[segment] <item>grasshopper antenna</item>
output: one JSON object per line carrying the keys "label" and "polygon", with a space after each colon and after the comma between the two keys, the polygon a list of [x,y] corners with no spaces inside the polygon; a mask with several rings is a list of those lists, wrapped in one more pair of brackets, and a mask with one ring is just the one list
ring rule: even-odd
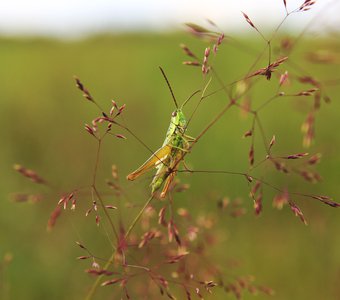
{"label": "grasshopper antenna", "polygon": [[161,71],[164,78],[167,84],[170,91],[176,107],[178,110],[178,104],[173,92],[172,88],[164,71],[161,66],[160,68],[159,66],[160,71]]}
{"label": "grasshopper antenna", "polygon": [[190,99],[198,93],[202,91],[201,90],[197,90],[189,96],[181,106],[181,109],[188,103]]}

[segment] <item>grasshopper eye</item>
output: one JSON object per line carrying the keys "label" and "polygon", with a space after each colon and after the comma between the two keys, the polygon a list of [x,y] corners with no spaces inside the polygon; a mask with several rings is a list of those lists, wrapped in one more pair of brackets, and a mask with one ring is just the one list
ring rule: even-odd
{"label": "grasshopper eye", "polygon": [[172,114],[173,117],[176,117],[177,113],[177,111],[174,111]]}

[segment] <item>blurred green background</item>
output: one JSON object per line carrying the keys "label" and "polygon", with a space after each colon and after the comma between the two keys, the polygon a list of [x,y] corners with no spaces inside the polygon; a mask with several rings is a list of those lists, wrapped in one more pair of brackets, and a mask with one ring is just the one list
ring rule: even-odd
{"label": "blurred green background", "polygon": [[[94,216],[85,218],[84,213],[91,201],[85,197],[78,210],[63,215],[52,232],[46,233],[46,223],[58,200],[55,193],[31,183],[13,170],[13,163],[19,163],[36,171],[62,191],[90,184],[96,149],[95,142],[82,127],[99,114],[95,107],[83,99],[72,78],[76,74],[101,105],[108,111],[112,99],[127,106],[123,117],[124,123],[152,149],[157,149],[162,143],[174,106],[158,67],[163,65],[180,103],[203,84],[200,69],[183,66],[181,62],[187,59],[178,46],[183,41],[201,56],[207,44],[182,33],[167,34],[129,34],[118,36],[102,35],[76,41],[64,41],[34,38],[0,38],[1,156],[0,258],[9,253],[13,256],[11,263],[1,268],[1,298],[9,299],[82,299],[94,278],[82,271],[89,266],[86,262],[76,261],[75,257],[83,254],[73,241],[82,240],[97,253],[108,256],[110,252],[103,230],[95,226]],[[191,184],[190,190],[176,198],[176,207],[187,207],[193,215],[213,212],[219,216],[216,233],[221,241],[211,249],[212,259],[229,273],[254,275],[258,283],[267,285],[277,291],[273,299],[340,299],[340,266],[339,211],[308,199],[295,199],[307,218],[310,226],[304,226],[287,207],[280,212],[272,208],[273,190],[265,189],[263,214],[259,217],[254,216],[246,182],[243,177],[209,174],[180,175],[181,181]],[[299,191],[338,197],[340,156],[339,151],[339,86],[326,88],[333,102],[328,105],[323,104],[316,121],[316,143],[308,151],[312,153],[323,152],[322,163],[316,167],[324,179],[317,185],[308,184],[295,175],[282,176],[270,168],[261,171],[272,182]],[[196,169],[224,169],[232,171],[246,171],[249,141],[241,138],[251,125],[251,118],[244,118],[234,108],[224,116],[195,147],[193,151],[186,159],[189,166]],[[276,135],[275,153],[284,154],[303,152],[300,127],[313,101],[307,99],[285,98],[274,103],[262,112],[261,117],[268,136]],[[141,164],[150,154],[142,145],[127,133],[114,128],[114,132],[126,134],[127,140],[111,138],[105,141],[98,176],[103,188],[105,179],[110,178],[111,164],[117,164],[123,185],[129,189],[132,198],[141,204],[148,192],[148,176],[131,183],[125,181],[125,175]],[[243,76],[264,45],[260,40],[243,36],[238,39],[241,44],[255,52],[248,53],[238,43],[227,41],[221,48],[214,62],[217,71],[226,83]],[[330,36],[301,40],[290,58],[314,76],[323,79],[334,79],[339,77],[339,55],[337,63],[322,65],[308,63],[305,53],[312,50],[323,50],[339,52],[339,40]],[[221,109],[227,100],[222,92],[204,101],[189,127],[189,134],[195,136]],[[239,219],[217,210],[217,201],[224,196],[243,198],[248,213]],[[262,78],[254,91],[254,100],[257,105],[270,97],[277,88],[278,78],[274,75],[270,82]],[[13,203],[10,195],[16,192],[45,193],[46,198],[37,204]],[[232,259],[240,262],[240,268],[231,271],[227,262]],[[301,91],[307,87],[294,84],[282,90]],[[226,295],[217,289],[210,299],[226,299]],[[185,111],[189,116],[198,98],[187,105]],[[265,57],[256,67],[265,66]],[[258,160],[264,154],[260,151],[255,154]],[[250,295],[246,294],[244,299],[255,299]],[[127,212],[134,216],[135,209]],[[218,86],[214,81],[211,90]],[[257,299],[266,298],[261,294]]]}

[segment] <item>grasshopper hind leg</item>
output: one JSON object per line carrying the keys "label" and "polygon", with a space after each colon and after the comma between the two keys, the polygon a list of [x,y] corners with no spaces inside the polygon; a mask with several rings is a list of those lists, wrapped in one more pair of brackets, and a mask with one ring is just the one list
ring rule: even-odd
{"label": "grasshopper hind leg", "polygon": [[151,156],[145,163],[136,170],[128,175],[127,174],[127,179],[132,181],[139,177],[141,175],[145,173],[161,163],[164,163],[164,161],[170,153],[171,152],[171,148],[169,145],[165,145],[165,146],[156,151],[156,153]]}

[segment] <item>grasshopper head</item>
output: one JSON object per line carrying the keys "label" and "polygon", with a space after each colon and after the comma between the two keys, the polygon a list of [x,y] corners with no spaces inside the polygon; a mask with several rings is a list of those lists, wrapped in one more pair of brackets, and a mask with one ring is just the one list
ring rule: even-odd
{"label": "grasshopper head", "polygon": [[181,109],[177,109],[172,113],[171,122],[171,123],[180,128],[183,129],[186,127],[186,119]]}

